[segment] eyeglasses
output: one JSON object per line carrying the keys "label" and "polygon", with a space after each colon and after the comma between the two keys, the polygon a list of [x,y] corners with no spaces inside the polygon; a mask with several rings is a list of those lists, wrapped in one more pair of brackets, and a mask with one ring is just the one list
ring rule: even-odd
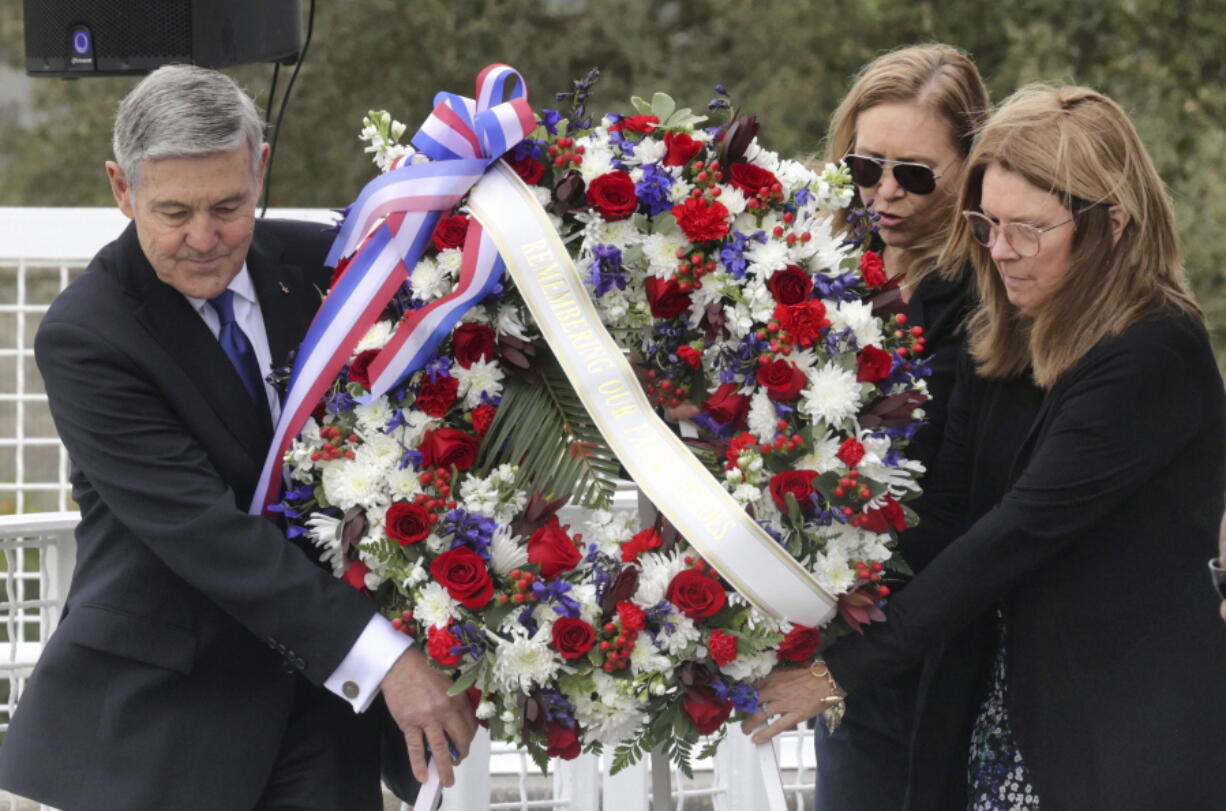
{"label": "eyeglasses", "polygon": [[853,182],[859,187],[872,187],[878,184],[886,167],[890,167],[895,180],[901,188],[910,193],[925,195],[932,193],[935,189],[935,181],[942,176],[935,174],[932,168],[922,163],[892,160],[849,153],[841,159],[849,169]]}
{"label": "eyeglasses", "polygon": [[1209,561],[1209,570],[1213,583],[1222,599],[1226,601],[1226,570],[1220,568],[1218,559],[1214,558]]}
{"label": "eyeglasses", "polygon": [[1045,228],[1040,228],[1024,223],[1009,222],[1003,225],[999,225],[980,212],[970,211],[963,211],[962,215],[966,219],[972,239],[985,247],[992,248],[996,241],[998,232],[1003,235],[1007,244],[1021,257],[1028,258],[1038,254],[1041,248],[1040,235],[1073,222],[1079,212],[1075,212],[1069,219]]}

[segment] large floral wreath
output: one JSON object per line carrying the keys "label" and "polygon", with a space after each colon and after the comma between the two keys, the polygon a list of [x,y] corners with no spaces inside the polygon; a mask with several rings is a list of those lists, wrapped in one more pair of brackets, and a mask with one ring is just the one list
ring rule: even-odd
{"label": "large floral wreath", "polygon": [[[295,536],[309,536],[338,576],[372,593],[394,625],[423,643],[430,658],[468,691],[494,738],[522,741],[540,762],[616,745],[615,770],[659,744],[686,769],[697,736],[720,732],[732,712],[756,710],[755,681],[781,662],[806,662],[827,640],[880,616],[893,534],[905,528],[920,466],[902,454],[923,416],[923,336],[900,316],[876,318],[868,297],[884,282],[879,259],[841,238],[832,219],[851,199],[850,181],[842,168],[813,169],[763,148],[752,117],[713,126],[663,95],[633,101],[637,114],[584,119],[591,76],[575,84],[568,114],[544,110],[535,133],[504,157],[545,208],[571,249],[605,326],[627,352],[650,399],[683,424],[692,449],[754,519],[839,599],[839,616],[825,629],[798,626],[766,616],[741,597],[661,518],[641,527],[637,515],[609,512],[621,470],[508,280],[471,310],[424,368],[387,394],[360,404],[371,383],[366,368],[403,317],[448,293],[455,283],[469,221],[462,209],[441,219],[427,251],[380,321],[366,335],[285,458],[292,483],[279,507]],[[383,112],[370,114],[361,136],[380,168],[423,159],[399,141],[405,127]],[[558,519],[566,501],[590,509],[582,535]],[[729,108],[721,88],[712,110]]]}

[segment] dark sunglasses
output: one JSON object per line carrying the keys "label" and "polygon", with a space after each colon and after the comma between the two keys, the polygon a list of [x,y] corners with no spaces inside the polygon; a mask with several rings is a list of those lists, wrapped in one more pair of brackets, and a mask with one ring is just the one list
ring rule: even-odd
{"label": "dark sunglasses", "polygon": [[932,193],[935,189],[936,181],[941,175],[935,174],[932,168],[922,163],[892,160],[849,153],[842,158],[843,163],[848,167],[854,184],[861,187],[872,187],[878,184],[886,167],[890,167],[895,180],[901,188],[910,193],[925,195]]}
{"label": "dark sunglasses", "polygon": [[1219,567],[1219,560],[1216,558],[1209,560],[1209,570],[1213,583],[1222,599],[1226,601],[1226,570]]}

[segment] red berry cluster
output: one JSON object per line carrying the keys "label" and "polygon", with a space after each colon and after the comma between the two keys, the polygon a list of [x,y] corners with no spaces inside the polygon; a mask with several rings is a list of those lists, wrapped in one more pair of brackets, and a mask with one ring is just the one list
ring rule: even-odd
{"label": "red berry cluster", "polygon": [[840,478],[832,493],[835,498],[844,502],[840,509],[843,515],[849,518],[849,523],[853,526],[859,526],[869,519],[861,511],[865,503],[874,496],[870,487],[859,482],[860,472],[856,470],[850,470],[847,475]]}
{"label": "red berry cluster", "polygon": [[321,428],[319,432],[321,437],[326,441],[320,449],[312,452],[310,457],[312,461],[330,461],[339,458],[353,459],[355,455],[354,448],[360,442],[360,438],[355,434],[343,435],[341,429],[334,425],[329,425]]}
{"label": "red berry cluster", "polygon": [[895,353],[902,357],[909,355],[916,356],[924,353],[926,346],[926,340],[923,327],[917,325],[906,329],[908,319],[906,315],[900,313],[893,317],[891,323],[894,327],[892,335],[893,340],[888,342]]}
{"label": "red berry cluster", "polygon": [[770,209],[772,204],[781,203],[784,199],[782,185],[777,181],[759,191],[751,198],[747,201],[746,208],[751,211]]}
{"label": "red berry cluster", "polygon": [[691,394],[690,388],[684,384],[675,384],[669,378],[661,379],[659,374],[655,369],[650,369],[644,374],[648,382],[645,388],[646,394],[654,399],[657,405],[675,407],[688,398]]}
{"label": "red berry cluster", "polygon": [[[786,228],[782,225],[776,225],[772,231],[774,238],[783,238],[789,247],[793,247],[797,241],[808,243],[812,238],[812,234],[808,231],[805,231],[798,234],[794,232],[787,232],[785,237]],[[785,224],[790,225],[795,221],[795,214],[789,211],[782,214],[782,219]]]}
{"label": "red berry cluster", "polygon": [[882,597],[887,597],[891,592],[889,587],[881,583],[884,576],[884,565],[880,562],[872,562],[871,564],[863,561],[859,561],[854,563],[856,574],[858,580],[876,584],[878,591]]}
{"label": "red berry cluster", "polygon": [[406,634],[415,637],[419,635],[419,627],[412,610],[404,610],[400,617],[392,619],[391,624],[393,628]]}
{"label": "red berry cluster", "polygon": [[630,663],[630,657],[636,643],[638,631],[626,627],[620,622],[609,621],[601,629],[599,649],[607,655],[601,669],[609,673],[626,669]]}
{"label": "red berry cluster", "polygon": [[573,139],[569,137],[561,137],[555,143],[548,146],[547,153],[552,159],[553,165],[559,169],[568,165],[579,166],[582,162],[582,157],[585,152],[585,147],[581,145],[576,146]]}
{"label": "red berry cluster", "polygon": [[[687,293],[697,289],[701,289],[703,285],[701,278],[715,271],[718,266],[716,260],[698,250],[683,247],[677,249],[675,256],[681,260],[675,275],[680,291]],[[691,193],[698,193],[699,189],[694,189]]]}
{"label": "red berry cluster", "polygon": [[414,502],[432,513],[430,517],[432,523],[437,522],[439,516],[435,511],[455,509],[457,505],[456,501],[450,498],[452,492],[450,482],[452,474],[450,470],[443,468],[432,470],[426,470],[419,474],[418,478],[425,491],[414,496]]}
{"label": "red berry cluster", "polygon": [[804,439],[800,433],[787,433],[792,427],[788,420],[780,418],[776,425],[778,431],[772,443],[764,443],[759,445],[759,450],[764,456],[774,453],[789,453],[795,451],[803,445]]}
{"label": "red berry cluster", "polygon": [[532,590],[532,585],[537,581],[537,575],[527,570],[515,569],[510,572],[511,586],[507,592],[497,594],[495,599],[500,604],[512,603],[518,605],[526,603],[531,604],[539,601],[536,595]]}
{"label": "red berry cluster", "polygon": [[787,331],[783,329],[780,323],[777,319],[772,318],[764,328],[760,328],[756,334],[759,340],[769,340],[770,351],[762,353],[759,357],[759,363],[763,365],[770,363],[776,355],[790,355],[795,345],[789,341]]}

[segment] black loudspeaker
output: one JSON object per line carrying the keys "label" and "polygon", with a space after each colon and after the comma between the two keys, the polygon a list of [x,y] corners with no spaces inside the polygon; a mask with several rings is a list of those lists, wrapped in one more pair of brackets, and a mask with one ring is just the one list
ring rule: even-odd
{"label": "black loudspeaker", "polygon": [[254,62],[294,62],[302,45],[301,0],[24,0],[24,23],[27,71],[28,75],[77,78],[93,75],[144,74],[164,64],[185,63],[214,68]]}

